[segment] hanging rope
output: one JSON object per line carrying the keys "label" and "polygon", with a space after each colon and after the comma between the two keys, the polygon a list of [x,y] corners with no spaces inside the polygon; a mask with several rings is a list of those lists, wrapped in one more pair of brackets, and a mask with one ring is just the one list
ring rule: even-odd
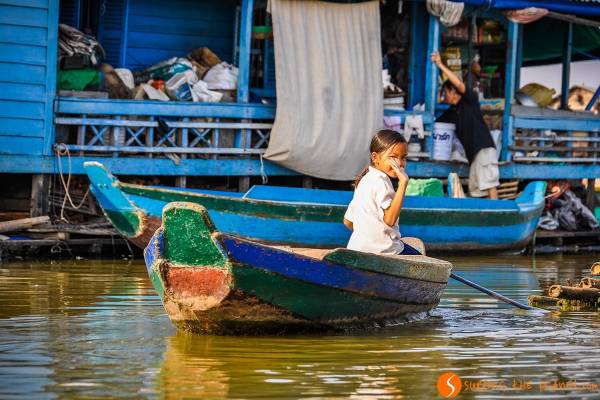
{"label": "hanging rope", "polygon": [[[85,202],[89,194],[89,185],[81,201],[78,205],[75,205],[71,197],[70,190],[70,185],[72,173],[72,166],[70,153],[68,147],[63,142],[55,145],[54,149],[56,156],[58,165],[59,177],[65,193],[61,207],[60,220],[69,223],[68,219],[64,215],[64,210],[68,199],[70,206],[76,210],[80,209]],[[61,157],[65,155],[67,156],[68,164],[68,174],[66,182],[63,174],[62,161]]]}
{"label": "hanging rope", "polygon": [[260,161],[260,172],[263,185],[268,183],[268,177],[266,174],[264,167],[263,157],[262,153],[259,153]]}

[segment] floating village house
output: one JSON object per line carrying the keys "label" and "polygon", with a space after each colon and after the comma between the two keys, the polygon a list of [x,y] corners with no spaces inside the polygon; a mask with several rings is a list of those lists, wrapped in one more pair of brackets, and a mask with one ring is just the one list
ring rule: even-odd
{"label": "floating village house", "polygon": [[[298,175],[298,173],[262,158],[267,146],[277,107],[274,47],[266,1],[250,0],[97,0],[0,0],[0,173],[32,177],[33,213],[44,212],[44,202],[37,197],[45,190],[49,177],[58,172],[60,155],[64,172],[68,168],[64,153],[69,152],[71,173],[84,174],[83,162],[98,159],[117,175],[178,176],[177,183],[185,186],[185,176],[235,176],[247,183],[250,176]],[[460,59],[459,69],[468,70],[476,53],[482,70],[482,103],[492,128],[500,129],[502,179],[599,178],[600,120],[598,114],[517,106],[514,95],[520,86],[519,71],[524,61],[545,56],[526,54],[528,48],[544,47],[546,58],[559,57],[564,61],[563,94],[569,91],[569,67],[572,57],[583,57],[578,41],[593,41],[582,53],[598,55],[600,3],[592,1],[533,1],[473,0],[465,2],[462,23],[450,29],[441,24],[439,18],[428,13],[425,1],[388,1],[381,5],[381,35],[392,77],[403,89],[404,110],[393,100],[384,101],[384,116],[399,117],[400,126],[415,115],[423,117],[425,135],[411,147],[410,176],[443,178],[453,171],[465,176],[469,168],[464,164],[433,160],[432,121],[444,110],[438,99],[439,76],[428,55],[437,49]],[[138,71],[171,57],[184,56],[197,48],[208,47],[222,60],[238,66],[237,90],[218,103],[96,98],[70,93],[61,94],[57,88],[59,23],[71,26],[94,35],[106,51],[105,63]],[[543,7],[552,13],[533,24],[519,24],[506,18],[505,9],[526,7]]]}

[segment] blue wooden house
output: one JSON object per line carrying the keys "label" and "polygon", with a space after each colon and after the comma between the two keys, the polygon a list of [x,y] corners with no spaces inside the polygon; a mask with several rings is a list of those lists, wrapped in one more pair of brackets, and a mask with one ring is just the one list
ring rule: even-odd
{"label": "blue wooden house", "polygon": [[[70,153],[73,173],[83,174],[83,161],[99,160],[117,175],[216,176],[296,175],[292,171],[262,160],[275,112],[276,104],[253,101],[273,89],[272,46],[264,45],[264,79],[261,85],[250,85],[253,13],[257,4],[252,0],[104,0],[93,2],[78,0],[0,0],[0,173],[33,174],[53,174],[57,172],[56,144],[63,142]],[[80,27],[84,16],[95,28],[95,34],[106,50],[108,61],[116,67],[141,68],[169,57],[183,55],[197,47],[208,46],[221,58],[239,66],[237,102],[219,103],[169,102],[61,97],[56,94],[58,22]],[[501,178],[540,179],[600,177],[598,154],[600,150],[600,117],[582,113],[514,107],[515,90],[519,89],[523,28],[492,9],[482,11],[502,21],[507,33],[506,41],[503,121]],[[443,30],[437,18],[429,16],[423,2],[404,2],[411,19],[408,106],[424,102],[423,118],[428,131],[438,111],[438,71],[428,61],[428,54],[439,49]],[[431,158],[431,139],[427,142],[419,161],[408,165],[411,176],[444,177],[452,170],[467,175],[466,165],[438,162]],[[560,137],[538,135],[535,143],[549,149],[528,157],[526,147],[519,150],[519,140],[525,138],[531,142],[531,131],[549,130],[567,132]],[[587,143],[585,151],[574,151],[570,147],[574,141]],[[219,136],[226,132],[234,132],[234,139],[225,145]],[[386,110],[384,114],[404,117],[415,112]],[[571,48],[567,39],[565,62],[567,76]],[[159,129],[160,119],[168,121],[168,129]],[[92,11],[81,7],[91,3],[96,5]],[[65,127],[77,134],[63,135]],[[570,137],[575,130],[587,134]],[[585,7],[598,7],[593,2]]]}

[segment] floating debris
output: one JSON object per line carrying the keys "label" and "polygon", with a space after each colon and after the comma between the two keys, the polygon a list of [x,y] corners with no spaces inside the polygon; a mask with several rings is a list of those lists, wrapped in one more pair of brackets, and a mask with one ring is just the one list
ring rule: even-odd
{"label": "floating debris", "polygon": [[[529,305],[540,307],[556,307],[566,311],[591,311],[600,310],[600,280],[592,277],[587,277],[582,279],[577,286],[565,285],[552,285],[547,292],[547,296],[531,295],[528,298]],[[593,264],[590,270],[591,275],[600,275],[600,263]]]}

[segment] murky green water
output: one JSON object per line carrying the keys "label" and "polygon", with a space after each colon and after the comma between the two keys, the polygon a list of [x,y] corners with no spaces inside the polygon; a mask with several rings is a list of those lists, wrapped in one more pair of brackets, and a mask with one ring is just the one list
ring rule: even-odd
{"label": "murky green water", "polygon": [[[452,370],[462,378],[462,392],[458,398],[526,398],[600,397],[600,314],[576,312],[540,315],[516,310],[454,282],[449,285],[442,302],[429,319],[383,331],[341,336],[267,337],[256,338],[179,336],[168,320],[148,280],[142,263],[84,261],[70,262],[15,263],[0,265],[0,398],[224,398],[430,398],[439,398],[435,384],[442,373]],[[532,258],[522,257],[486,258],[454,258],[455,272],[523,302],[528,294],[557,281],[578,280],[595,259],[591,256],[574,257]]]}

